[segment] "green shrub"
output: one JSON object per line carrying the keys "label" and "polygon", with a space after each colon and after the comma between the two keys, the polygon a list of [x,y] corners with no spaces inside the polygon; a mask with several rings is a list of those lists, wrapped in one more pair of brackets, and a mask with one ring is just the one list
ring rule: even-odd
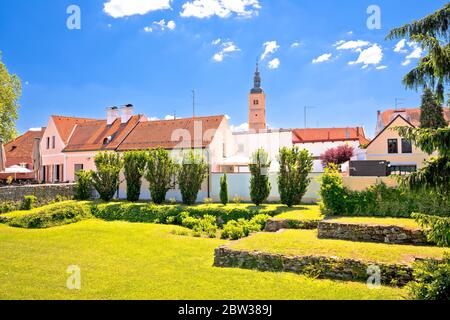
{"label": "green shrub", "polygon": [[96,170],[93,174],[93,185],[99,194],[101,199],[105,201],[111,201],[118,190],[120,183],[120,172],[123,166],[123,162],[121,159],[120,155],[114,152],[101,152],[96,155],[95,160]]}
{"label": "green shrub", "polygon": [[215,217],[208,215],[206,215],[201,218],[196,218],[189,216],[184,217],[182,222],[182,226],[193,230],[193,235],[197,237],[206,236],[212,238],[216,237],[218,227],[217,226]]}
{"label": "green shrub", "polygon": [[258,206],[268,199],[270,194],[271,186],[269,180],[269,172],[271,163],[268,154],[262,148],[253,153],[249,167],[251,173],[250,186],[250,196],[253,203]]}
{"label": "green shrub", "polygon": [[81,170],[76,173],[77,179],[75,187],[75,198],[78,200],[88,200],[91,198],[92,194],[92,173],[91,171],[87,171]]}
{"label": "green shrub", "polygon": [[39,208],[33,209],[28,213],[22,214],[15,214],[13,213],[5,215],[6,221],[10,226],[24,228],[47,228],[62,225],[73,223],[90,217],[91,215],[90,207],[87,203],[73,202],[64,202]]}
{"label": "green shrub", "polygon": [[141,188],[142,182],[142,178],[144,174],[147,161],[147,153],[143,151],[130,151],[124,153],[124,173],[126,181],[127,195],[127,200],[133,202],[138,201],[140,197]]}
{"label": "green shrub", "polygon": [[313,158],[309,151],[305,150],[300,151],[298,147],[294,147],[291,149],[284,147],[280,149],[278,158],[280,165],[280,171],[278,177],[278,186],[280,194],[281,202],[289,207],[300,204],[311,181],[308,177],[312,171],[313,167]]}
{"label": "green shrub", "polygon": [[37,201],[37,197],[36,197],[32,195],[26,195],[28,196],[24,196],[24,197],[21,208],[23,210],[30,210],[34,208],[35,204]]}
{"label": "green shrub", "polygon": [[322,199],[322,210],[324,214],[331,215],[344,215],[348,212],[347,205],[346,201],[349,195],[349,190],[345,188],[343,182],[342,177],[336,165],[330,164],[325,170],[321,178],[321,186],[320,191]]}
{"label": "green shrub", "polygon": [[237,240],[242,238],[245,237],[243,224],[241,222],[237,221],[229,221],[224,227],[221,235],[222,239],[226,239]]}
{"label": "green shrub", "polygon": [[147,159],[147,170],[145,176],[146,179],[149,183],[149,189],[153,203],[162,204],[165,200],[167,192],[175,186],[174,183],[177,167],[171,158],[169,152],[161,148],[160,148],[150,150]]}
{"label": "green shrub", "polygon": [[229,200],[228,191],[227,176],[225,173],[220,179],[220,199],[221,203],[225,206],[228,204]]}
{"label": "green shrub", "polygon": [[258,232],[262,231],[265,227],[266,223],[270,216],[262,214],[257,215],[250,220],[243,219],[235,220],[230,221],[224,226],[222,234],[222,239],[226,239],[237,240],[248,236],[254,232]]}
{"label": "green shrub", "polygon": [[439,300],[446,301],[450,300],[450,254],[447,252],[442,260],[420,260],[415,262],[413,273],[414,281],[410,282],[407,286],[410,298],[416,300]]}
{"label": "green shrub", "polygon": [[213,199],[211,198],[206,197],[205,199],[204,197],[203,203],[207,205],[213,204]]}
{"label": "green shrub", "polygon": [[2,214],[14,211],[19,210],[21,206],[21,203],[10,201],[5,201],[0,203],[0,214]]}
{"label": "green shrub", "polygon": [[428,241],[435,243],[439,246],[446,247],[450,247],[450,218],[446,217],[441,217],[422,214],[417,213],[413,213],[412,216],[419,224],[425,231]]}
{"label": "green shrub", "polygon": [[187,205],[193,205],[196,201],[203,182],[204,182],[207,176],[209,168],[203,156],[194,151],[190,151],[184,155],[178,177],[178,181],[180,189],[182,195],[183,203]]}

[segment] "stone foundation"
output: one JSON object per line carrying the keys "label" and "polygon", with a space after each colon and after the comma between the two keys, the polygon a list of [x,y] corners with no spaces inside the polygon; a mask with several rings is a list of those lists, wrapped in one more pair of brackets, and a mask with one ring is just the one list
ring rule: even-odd
{"label": "stone foundation", "polygon": [[219,267],[254,269],[262,271],[275,272],[291,272],[299,274],[303,274],[314,277],[350,281],[360,281],[367,282],[372,273],[370,267],[380,268],[381,284],[388,285],[403,286],[413,279],[411,266],[399,264],[385,264],[365,262],[360,260],[344,259],[333,257],[311,256],[287,256],[260,252],[238,251],[224,246],[216,249],[215,253],[214,266]]}
{"label": "stone foundation", "polygon": [[50,184],[46,185],[30,185],[18,186],[0,187],[0,202],[5,201],[13,201],[17,202],[23,200],[24,196],[33,195],[37,197],[39,201],[45,202],[54,200],[57,196],[66,197],[73,197],[75,194],[75,184]]}
{"label": "stone foundation", "polygon": [[362,242],[372,242],[381,243],[400,244],[429,245],[427,238],[423,231],[419,229],[409,229],[396,226],[375,225],[357,224],[323,221],[319,223],[318,230],[318,237],[322,239],[334,239],[355,241]]}
{"label": "stone foundation", "polygon": [[282,220],[278,219],[269,219],[266,224],[265,232],[276,232],[283,229],[301,229],[308,230],[317,229],[318,226],[320,221],[305,221],[285,219]]}

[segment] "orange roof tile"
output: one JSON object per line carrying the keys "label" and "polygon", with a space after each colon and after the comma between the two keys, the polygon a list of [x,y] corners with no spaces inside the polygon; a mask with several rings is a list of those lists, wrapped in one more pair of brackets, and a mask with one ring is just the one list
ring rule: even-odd
{"label": "orange roof tile", "polygon": [[133,129],[143,117],[140,115],[135,115],[130,118],[128,122],[122,124],[120,118],[117,118],[111,125],[107,125],[107,121],[105,120],[90,121],[76,125],[75,129],[66,147],[63,151],[66,152],[91,151],[106,150],[115,150],[123,140]]}
{"label": "orange roof tile", "polygon": [[[184,148],[200,146],[203,148],[208,147],[214,136],[214,130],[217,130],[225,117],[223,116],[211,116],[209,117],[201,117],[171,120],[156,121],[140,122],[119,146],[117,150],[121,151],[134,150],[141,150],[160,147],[167,149],[173,149],[179,147],[182,141]],[[202,137],[194,142],[194,122],[198,123],[201,127],[201,131]],[[180,130],[178,135],[176,130]]]}
{"label": "orange roof tile", "polygon": [[[391,109],[385,111],[381,113],[381,118],[384,126],[386,126],[394,119],[399,115],[400,115],[414,126],[419,127],[420,123],[421,109],[419,108],[412,108],[410,109],[401,109],[397,110]],[[444,106],[444,118],[448,123],[450,120],[450,108]]]}
{"label": "orange roof tile", "polygon": [[293,129],[293,144],[310,143],[328,142],[349,141],[358,141],[362,144],[366,144],[370,141],[365,137],[365,133],[363,127],[358,127],[354,128],[324,128],[302,129]]}
{"label": "orange roof tile", "polygon": [[29,164],[31,169],[32,163],[32,156],[34,141],[35,138],[42,138],[42,137],[46,128],[42,128],[41,131],[37,131],[31,130],[18,137],[14,140],[4,145],[6,160],[6,167],[10,167],[14,165],[18,165],[24,163]]}
{"label": "orange roof tile", "polygon": [[53,115],[52,118],[54,122],[60,136],[64,143],[67,144],[67,143],[74,128],[77,124],[88,123],[86,122],[98,121],[95,119],[72,117],[61,116]]}

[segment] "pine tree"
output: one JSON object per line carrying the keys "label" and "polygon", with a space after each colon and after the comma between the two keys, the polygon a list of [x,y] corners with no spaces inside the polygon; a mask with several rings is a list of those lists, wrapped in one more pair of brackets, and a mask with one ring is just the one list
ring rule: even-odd
{"label": "pine tree", "polygon": [[271,186],[269,179],[269,170],[271,163],[268,154],[261,148],[256,151],[252,156],[252,162],[249,166],[251,172],[250,189],[250,193],[251,199],[254,204],[258,206],[268,199],[270,194]]}
{"label": "pine tree", "polygon": [[220,197],[221,203],[225,206],[227,205],[229,201],[228,190],[227,180],[227,176],[225,173],[224,175],[220,180]]}
{"label": "pine tree", "polygon": [[425,128],[434,129],[443,128],[447,127],[447,123],[444,117],[443,108],[439,104],[432,91],[428,88],[426,88],[422,96],[421,113],[420,121],[421,123],[421,128]]}

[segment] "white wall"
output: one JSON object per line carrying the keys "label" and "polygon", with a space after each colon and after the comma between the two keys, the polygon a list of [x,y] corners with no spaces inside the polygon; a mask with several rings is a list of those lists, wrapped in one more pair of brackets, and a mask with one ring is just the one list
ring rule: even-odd
{"label": "white wall", "polygon": [[[251,201],[250,196],[250,179],[251,175],[247,173],[236,173],[234,174],[227,174],[228,190],[230,201],[236,196],[239,196],[242,200],[247,202]],[[311,174],[310,176],[312,180],[310,185],[303,199],[303,201],[307,203],[314,202],[318,202],[320,198],[319,192],[320,190],[320,184],[318,180],[321,175],[319,174]],[[220,201],[220,178],[224,175],[220,173],[213,173],[211,176],[211,198],[215,201]],[[279,202],[280,198],[277,181],[277,173],[271,173],[269,178],[271,185],[271,192],[268,201]]]}

